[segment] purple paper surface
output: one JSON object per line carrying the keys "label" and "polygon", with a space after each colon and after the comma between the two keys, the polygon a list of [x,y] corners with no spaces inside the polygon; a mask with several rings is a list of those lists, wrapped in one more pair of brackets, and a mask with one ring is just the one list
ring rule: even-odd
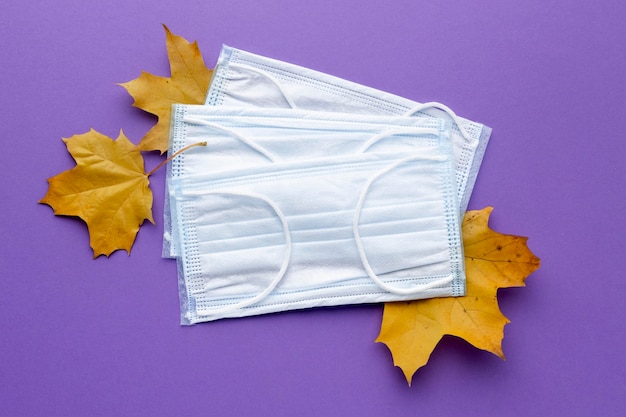
{"label": "purple paper surface", "polygon": [[[620,416],[626,411],[626,382],[624,299],[626,293],[625,218],[626,136],[624,132],[626,92],[626,3],[619,1],[573,2],[565,1],[335,1],[162,1],[54,2],[5,0],[0,15],[2,100],[0,173],[2,177],[0,275],[0,416],[224,416],[229,415],[360,416],[406,415],[425,416]],[[216,322],[188,327],[180,327],[175,262],[161,258],[164,170],[151,177],[156,225],[146,224],[140,231],[130,257],[123,251],[93,261],[86,226],[78,219],[55,217],[48,206],[37,204],[47,190],[46,178],[75,166],[61,139],[93,129],[116,138],[121,128],[136,143],[155,120],[137,108],[119,83],[134,79],[143,70],[159,75],[169,75],[162,24],[190,40],[198,40],[208,66],[213,66],[222,43],[326,72],[419,101],[441,101],[463,116],[489,125],[494,130],[469,208],[495,207],[490,224],[498,232],[529,236],[529,246],[542,260],[542,268],[528,278],[526,287],[499,291],[500,310],[513,322],[505,328],[504,361],[453,337],[445,337],[409,388],[385,345],[375,343],[383,313],[380,305],[319,309]],[[161,157],[146,155],[147,169],[154,167]]]}

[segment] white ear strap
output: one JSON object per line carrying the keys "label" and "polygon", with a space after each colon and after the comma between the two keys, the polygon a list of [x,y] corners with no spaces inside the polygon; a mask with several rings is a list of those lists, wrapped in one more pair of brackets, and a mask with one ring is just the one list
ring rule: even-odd
{"label": "white ear strap", "polygon": [[416,106],[410,109],[404,113],[404,116],[411,116],[417,113],[426,109],[433,108],[438,109],[446,113],[453,121],[457,126],[462,135],[468,142],[472,143],[477,142],[477,139],[473,138],[471,134],[466,130],[464,121],[460,117],[456,115],[452,109],[441,103],[437,102],[428,102]]}
{"label": "white ear strap", "polygon": [[230,67],[241,68],[258,74],[263,76],[272,82],[278,89],[284,98],[292,109],[296,109],[297,107],[295,104],[286,93],[283,88],[280,84],[277,79],[276,79],[271,75],[261,70],[249,65],[238,63],[232,63],[232,62],[228,64]]}
{"label": "white ear strap", "polygon": [[365,151],[374,145],[381,140],[390,137],[398,135],[408,135],[425,134],[438,135],[439,133],[438,129],[428,128],[421,128],[413,127],[415,128],[406,127],[408,128],[394,129],[380,133],[368,140],[356,153],[358,154],[365,153]]}
{"label": "white ear strap", "polygon": [[[216,123],[213,123],[203,119],[189,116],[184,118],[184,122],[196,124],[212,128],[216,130],[221,131],[237,139],[248,146],[256,151],[266,157],[269,161],[274,162],[279,159],[269,151],[260,146],[253,141],[247,138],[233,130],[220,125]],[[211,141],[206,141],[209,143]]]}
{"label": "white ear strap", "polygon": [[260,194],[241,192],[223,192],[215,191],[208,194],[242,196],[261,200],[268,204],[274,211],[280,220],[282,225],[285,241],[285,251],[282,263],[280,269],[271,282],[267,285],[263,291],[252,297],[243,301],[220,308],[198,309],[197,316],[208,316],[216,314],[223,314],[255,304],[267,297],[274,289],[284,277],[290,262],[292,250],[292,244],[290,232],[286,217],[275,203],[268,198]]}
{"label": "white ear strap", "polygon": [[423,156],[411,156],[400,161],[379,172],[368,180],[361,193],[355,210],[355,214],[353,220],[353,232],[358,251],[362,264],[368,275],[380,288],[391,293],[399,295],[412,295],[420,293],[432,288],[447,284],[453,280],[452,276],[441,278],[426,284],[409,287],[399,288],[388,284],[381,280],[373,270],[368,260],[362,241],[359,230],[359,224],[360,216],[364,203],[366,197],[373,183],[383,176],[401,165],[411,161],[427,159],[432,160],[445,160],[447,156],[432,157],[426,158]]}

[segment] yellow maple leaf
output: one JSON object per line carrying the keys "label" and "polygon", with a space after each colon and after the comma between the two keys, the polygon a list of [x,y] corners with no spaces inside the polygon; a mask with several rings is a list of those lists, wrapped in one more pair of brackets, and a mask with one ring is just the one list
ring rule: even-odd
{"label": "yellow maple leaf", "polygon": [[185,104],[204,104],[213,70],[207,69],[198,46],[196,42],[190,43],[182,37],[172,34],[168,28],[164,25],[166,33],[166,46],[170,67],[171,77],[159,77],[143,71],[138,78],[121,84],[134,99],[133,105],[158,117],[158,121],[139,142],[138,147],[141,151],[150,151],[157,150],[164,154],[168,147],[169,130],[172,104],[180,103]]}
{"label": "yellow maple leaf", "polygon": [[146,219],[153,223],[152,212],[153,197],[149,185],[148,175],[144,171],[144,163],[142,155],[135,145],[126,138],[122,131],[115,140],[93,130],[64,140],[68,150],[77,163],[75,167],[48,179],[49,187],[47,193],[39,202],[52,207],[56,215],[77,216],[87,223],[90,236],[90,244],[94,252],[94,258],[103,254],[108,256],[117,249],[124,249],[129,253],[141,224]]}
{"label": "yellow maple leaf", "polygon": [[476,347],[493,353],[504,359],[501,345],[504,327],[509,321],[499,310],[497,295],[498,288],[515,287],[524,286],[525,278],[539,267],[540,261],[527,247],[525,237],[497,233],[488,227],[488,220],[493,208],[488,207],[482,210],[467,212],[462,225],[467,280],[466,295],[461,297],[438,298],[385,304],[380,333],[376,341],[386,344],[392,353],[394,364],[402,369],[409,385],[415,372],[426,364],[432,352],[442,337],[447,334],[457,336],[464,339]]}

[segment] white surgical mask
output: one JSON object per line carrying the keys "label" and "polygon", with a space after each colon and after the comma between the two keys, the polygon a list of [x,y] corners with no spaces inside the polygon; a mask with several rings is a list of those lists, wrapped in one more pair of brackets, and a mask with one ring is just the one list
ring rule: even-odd
{"label": "white surgical mask", "polygon": [[456,168],[456,181],[459,191],[459,208],[462,213],[466,210],[476,178],[491,131],[489,127],[458,117],[447,107],[439,103],[420,103],[299,66],[260,56],[230,47],[223,46],[206,101],[206,105],[217,106],[288,108],[333,112],[378,115],[395,115],[452,118],[455,123],[452,127],[451,139]]}
{"label": "white surgical mask", "polygon": [[[393,116],[371,116],[284,109],[236,108],[189,105],[175,105],[172,114],[172,131],[169,148],[171,154],[194,143],[206,141],[207,146],[183,153],[173,160],[168,171],[168,183],[175,179],[287,162],[295,162],[335,156],[351,156],[366,153],[392,153],[410,155],[418,152],[424,148],[431,148],[439,142],[443,132],[448,130],[449,124],[437,118],[424,118]],[[164,245],[164,256],[175,257],[179,255],[177,231],[171,218],[176,216],[175,206],[166,197]]]}
{"label": "white surgical mask", "polygon": [[[169,182],[179,235],[182,323],[189,324],[229,317],[238,317],[311,307],[395,301],[464,294],[464,270],[454,170],[446,129],[440,129],[438,134],[416,147],[413,153],[389,151],[363,152],[301,160],[274,161],[202,174],[172,177]],[[185,157],[181,164],[186,165],[191,155],[198,156],[205,150],[197,147]],[[363,135],[363,144],[370,142],[379,132],[373,131]],[[259,143],[253,135],[248,135],[244,147]],[[337,140],[348,134],[337,129]],[[312,133],[308,144],[313,147],[315,140]],[[281,139],[290,139],[283,131]],[[272,155],[281,154],[274,147]]]}

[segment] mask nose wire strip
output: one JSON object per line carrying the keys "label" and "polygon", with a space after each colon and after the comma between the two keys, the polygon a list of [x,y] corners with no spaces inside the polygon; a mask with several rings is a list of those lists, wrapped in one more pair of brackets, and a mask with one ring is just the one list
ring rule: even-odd
{"label": "mask nose wire strip", "polygon": [[448,158],[444,156],[427,158],[423,156],[411,156],[395,163],[370,178],[363,189],[358,200],[353,221],[353,232],[358,251],[362,264],[368,275],[379,287],[388,292],[399,295],[414,295],[432,288],[446,284],[453,280],[452,276],[441,278],[426,284],[409,287],[400,288],[387,284],[379,278],[373,270],[367,258],[363,245],[359,230],[359,222],[361,213],[365,199],[373,183],[380,178],[401,165],[416,160],[422,160],[426,159],[442,161]]}
{"label": "mask nose wire strip", "polygon": [[461,119],[456,115],[452,109],[441,103],[435,102],[428,102],[417,106],[413,107],[403,114],[405,116],[411,116],[418,112],[426,109],[433,108],[441,110],[447,114],[453,121],[456,124],[462,135],[471,145],[478,141],[472,137],[469,132],[465,129],[464,124]]}
{"label": "mask nose wire strip", "polygon": [[275,85],[278,89],[286,101],[292,109],[296,109],[297,107],[296,105],[286,93],[282,86],[280,84],[278,80],[271,75],[263,71],[251,66],[245,64],[237,63],[232,63],[232,62],[228,64],[230,67],[241,68],[258,74],[265,77]]}
{"label": "mask nose wire strip", "polygon": [[383,132],[373,137],[366,142],[356,153],[361,154],[381,140],[390,137],[398,135],[412,135],[423,134],[438,135],[439,131],[435,129],[429,128],[408,128],[404,129],[395,129]]}
{"label": "mask nose wire strip", "polygon": [[279,158],[274,155],[269,151],[260,146],[252,141],[233,130],[225,127],[218,124],[207,121],[202,119],[191,117],[185,117],[184,120],[186,122],[200,125],[212,128],[216,130],[221,131],[237,139],[248,146],[256,151],[272,162],[276,162]]}
{"label": "mask nose wire strip", "polygon": [[286,217],[281,211],[279,207],[271,200],[265,196],[253,193],[224,192],[216,191],[208,194],[223,195],[242,196],[261,200],[268,204],[274,211],[280,220],[283,230],[285,241],[285,251],[282,263],[279,271],[277,274],[264,290],[253,297],[231,305],[220,308],[200,309],[197,310],[197,316],[208,316],[216,314],[223,314],[255,304],[267,297],[281,281],[285,275],[290,262],[292,250],[292,242],[289,228]]}

